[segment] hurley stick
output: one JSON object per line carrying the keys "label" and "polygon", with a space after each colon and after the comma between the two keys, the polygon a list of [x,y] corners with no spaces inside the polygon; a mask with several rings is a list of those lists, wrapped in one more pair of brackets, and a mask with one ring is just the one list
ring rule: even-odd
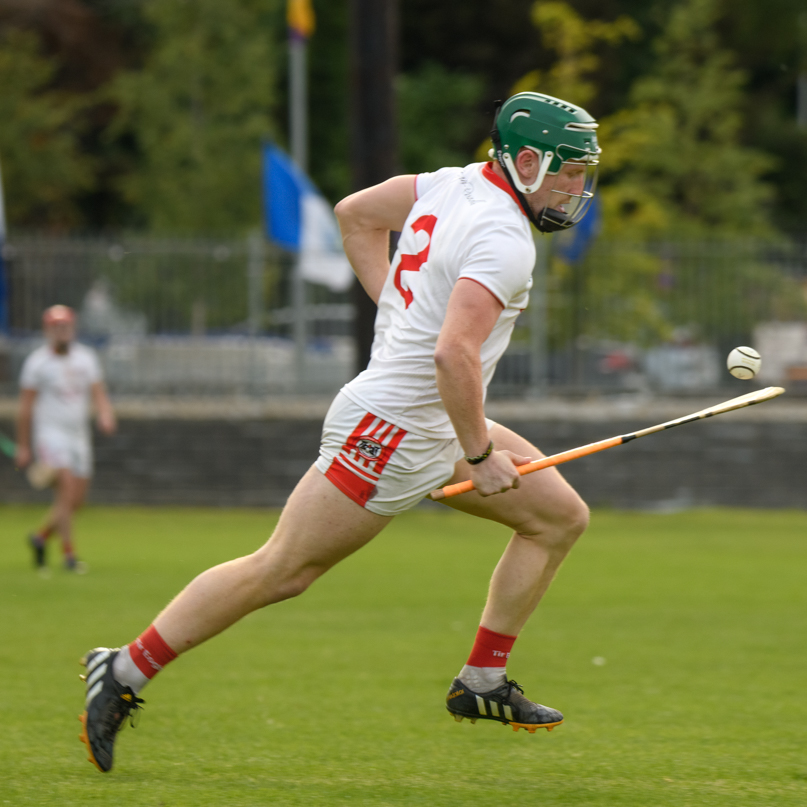
{"label": "hurley stick", "polygon": [[[786,392],[782,387],[769,387],[743,395],[683,417],[634,432],[610,438],[563,452],[528,463],[517,468],[519,474],[523,475],[561,464],[580,457],[587,456],[641,437],[678,426],[770,400]],[[436,501],[474,490],[474,484],[469,480],[432,491],[429,498]]]}

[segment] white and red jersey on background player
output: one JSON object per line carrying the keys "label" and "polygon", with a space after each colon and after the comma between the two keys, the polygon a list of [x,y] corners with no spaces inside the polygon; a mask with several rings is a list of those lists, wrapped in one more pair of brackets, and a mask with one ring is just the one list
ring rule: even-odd
{"label": "white and red jersey on background player", "polygon": [[77,477],[88,478],[92,473],[92,452],[90,426],[92,385],[102,380],[101,365],[94,350],[81,344],[72,343],[67,354],[56,354],[49,345],[42,346],[29,355],[23,365],[20,381],[21,388],[37,391],[33,412],[33,441],[35,454],[40,461],[54,468],[71,470]]}
{"label": "white and red jersey on background player", "polygon": [[34,404],[33,421],[35,431],[46,429],[55,429],[79,436],[87,436],[89,432],[89,423],[91,412],[91,386],[102,379],[101,366],[94,350],[78,343],[72,343],[67,354],[56,354],[49,345],[43,345],[28,356],[23,365],[20,380],[21,388],[34,390],[38,393]]}
{"label": "white and red jersey on background player", "polygon": [[535,248],[529,223],[509,185],[492,171],[490,163],[477,163],[461,168],[448,168],[416,176],[416,200],[403,229],[391,268],[379,300],[371,362],[366,370],[342,389],[343,394],[365,409],[417,435],[450,439],[456,435],[437,390],[434,354],[452,290],[459,279],[468,278],[485,287],[504,307],[481,351],[483,386],[487,389],[497,363],[509,343],[516,318],[527,306],[535,258]]}

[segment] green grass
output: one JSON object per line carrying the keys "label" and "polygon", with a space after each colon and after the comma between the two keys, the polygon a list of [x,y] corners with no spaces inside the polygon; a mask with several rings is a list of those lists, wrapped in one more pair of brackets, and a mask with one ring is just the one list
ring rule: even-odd
{"label": "green grass", "polygon": [[226,633],[176,661],[143,693],[148,703],[137,730],[126,728],[119,739],[116,769],[104,777],[87,762],[78,736],[82,694],[77,659],[89,647],[129,642],[194,574],[217,562],[250,551],[262,543],[277,516],[273,511],[92,508],[79,516],[78,544],[92,571],[81,578],[56,570],[48,580],[32,572],[23,539],[38,510],[5,506],[0,515],[0,805],[196,807],[258,805],[405,805],[497,807],[513,804],[636,807],[715,805],[758,807],[807,804],[805,668],[807,664],[807,513],[715,510],[666,515],[599,512],[516,646],[509,670],[532,697],[565,711],[566,723],[551,733],[517,733],[496,724],[455,724],[443,710],[446,688],[468,654],[491,570],[508,536],[502,528],[453,513],[424,510],[399,518],[372,544],[322,579],[303,597],[254,614]]}

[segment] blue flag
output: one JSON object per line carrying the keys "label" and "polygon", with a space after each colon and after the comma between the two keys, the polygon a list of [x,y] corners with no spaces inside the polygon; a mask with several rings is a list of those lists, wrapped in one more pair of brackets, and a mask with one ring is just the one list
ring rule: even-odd
{"label": "blue flag", "polygon": [[345,291],[353,282],[353,272],[342,249],[340,231],[331,207],[309,179],[286,154],[274,145],[267,144],[263,152],[263,193],[266,233],[269,240],[290,251],[298,253],[302,276],[310,282],[326,285],[333,291]]}

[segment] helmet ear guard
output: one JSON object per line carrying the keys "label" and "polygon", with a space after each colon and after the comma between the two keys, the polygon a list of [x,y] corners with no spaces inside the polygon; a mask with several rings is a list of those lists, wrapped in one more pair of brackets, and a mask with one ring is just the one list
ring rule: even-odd
{"label": "helmet ear guard", "polygon": [[531,193],[538,190],[542,185],[551,165],[555,155],[552,151],[546,151],[543,155],[540,150],[527,146],[524,146],[537,154],[540,162],[539,172],[535,180],[528,186],[523,183],[520,178],[512,155],[508,152],[502,153],[502,158],[508,169],[514,184],[522,193]]}
{"label": "helmet ear guard", "polygon": [[[562,100],[538,93],[519,93],[503,103],[496,101],[491,137],[494,147],[489,153],[490,158],[497,160],[527,217],[539,231],[547,233],[569,228],[579,222],[588,210],[595,192],[600,150],[596,138],[597,123],[585,110]],[[565,196],[579,199],[570,213],[547,206],[538,214],[534,213],[524,196],[540,189],[548,175],[558,175],[566,163],[584,164],[587,169],[583,191],[579,195],[563,192]],[[528,185],[522,182],[514,161],[523,148],[528,148],[539,156],[540,163],[539,172],[534,182]]]}

